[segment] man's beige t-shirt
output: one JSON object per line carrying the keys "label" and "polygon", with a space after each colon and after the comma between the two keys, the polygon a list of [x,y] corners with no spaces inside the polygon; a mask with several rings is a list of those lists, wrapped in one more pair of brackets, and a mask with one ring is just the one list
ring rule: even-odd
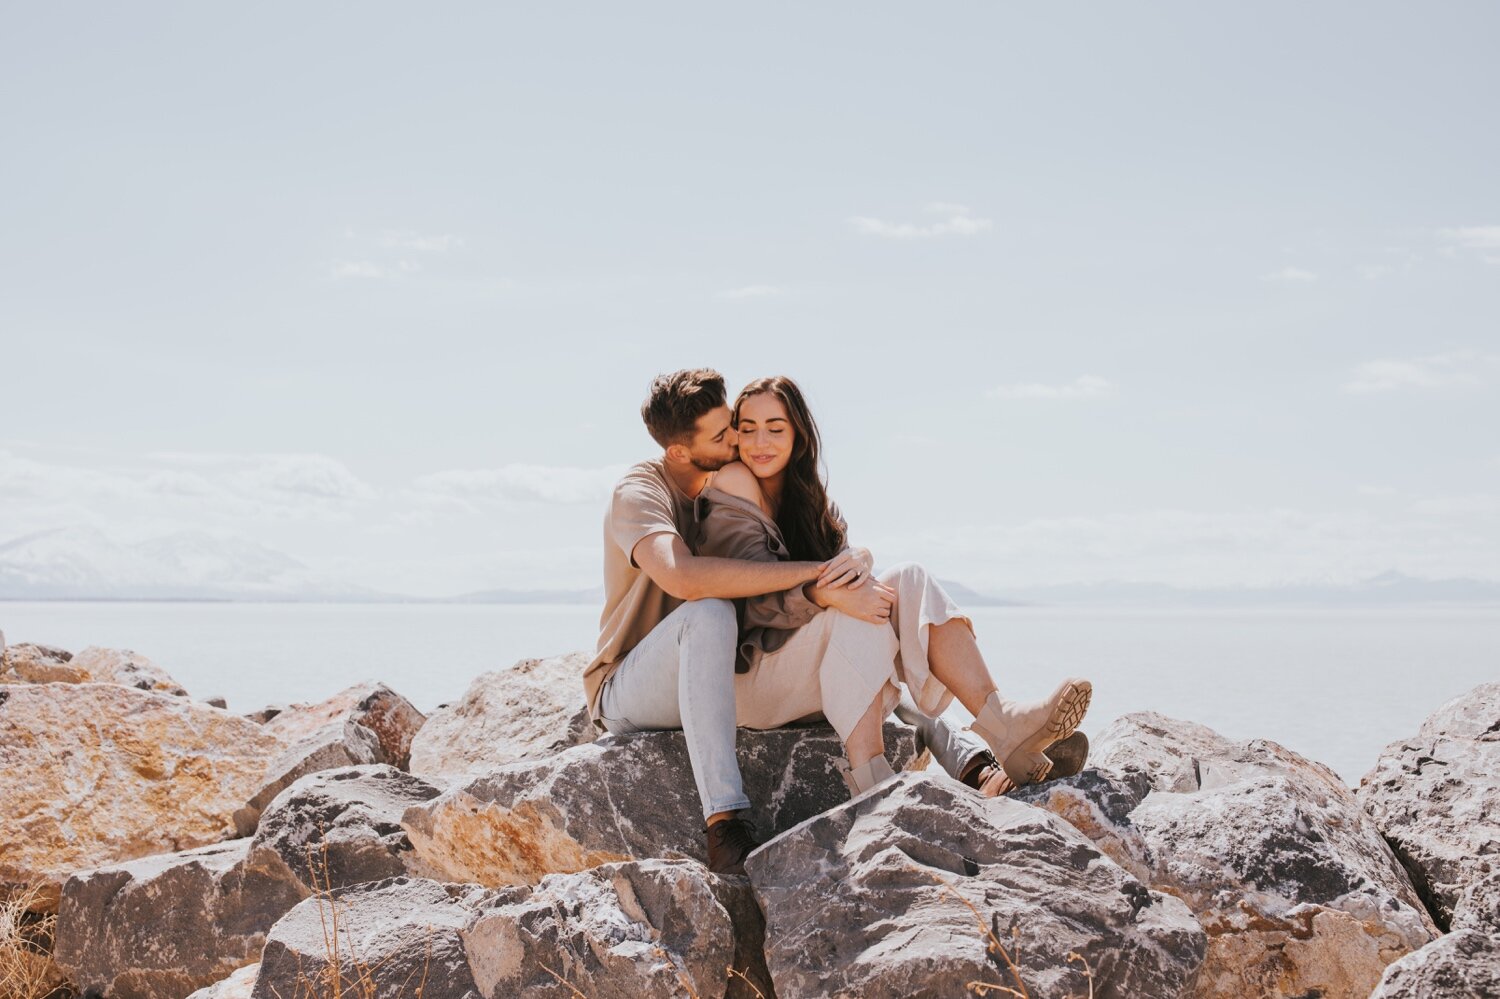
{"label": "man's beige t-shirt", "polygon": [[658,458],[635,464],[615,486],[604,522],[604,577],[605,601],[596,656],[584,673],[584,687],[591,714],[598,725],[600,690],[622,658],[683,602],[662,590],[630,557],[638,541],[660,532],[677,533],[692,550],[693,501],[674,485],[665,470],[664,459]]}

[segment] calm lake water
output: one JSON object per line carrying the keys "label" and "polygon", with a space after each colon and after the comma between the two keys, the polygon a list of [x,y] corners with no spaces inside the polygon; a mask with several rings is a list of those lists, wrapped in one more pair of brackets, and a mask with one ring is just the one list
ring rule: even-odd
{"label": "calm lake water", "polygon": [[[1500,608],[1313,610],[1111,610],[1064,608],[982,608],[971,611],[984,653],[1004,692],[1025,698],[1041,696],[1064,674],[1092,678],[1096,697],[1083,729],[1093,735],[1122,713],[1145,710],[1197,721],[1235,739],[1269,738],[1330,766],[1355,785],[1386,744],[1413,733],[1424,717],[1446,700],[1485,681],[1500,679]],[[224,695],[234,711],[251,711],[266,704],[318,700],[364,678],[382,680],[426,711],[460,696],[473,676],[523,659],[594,647],[598,609],[582,606],[354,605],[0,602],[0,627],[9,642],[37,641],[77,651],[90,644],[137,649],[163,666],[197,697]]]}

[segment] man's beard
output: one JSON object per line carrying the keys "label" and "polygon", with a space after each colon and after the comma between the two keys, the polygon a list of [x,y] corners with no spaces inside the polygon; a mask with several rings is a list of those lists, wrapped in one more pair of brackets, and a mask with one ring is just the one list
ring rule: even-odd
{"label": "man's beard", "polygon": [[705,461],[695,458],[690,459],[692,465],[700,471],[709,472],[716,472],[735,459],[732,457],[715,461]]}

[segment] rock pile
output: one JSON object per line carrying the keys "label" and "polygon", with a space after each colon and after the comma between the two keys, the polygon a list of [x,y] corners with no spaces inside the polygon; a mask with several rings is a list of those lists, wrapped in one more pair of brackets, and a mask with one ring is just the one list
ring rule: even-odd
{"label": "rock pile", "polygon": [[1434,939],[1438,931],[1373,820],[1361,810],[1353,793],[1327,768],[1266,740],[1235,743],[1198,724],[1141,712],[1120,718],[1094,741],[1093,767],[1075,777],[1023,790],[1015,796],[1061,815],[1149,886],[1185,900],[1208,935],[1208,949],[1196,990],[1202,996],[1368,995],[1388,964]]}
{"label": "rock pile", "polygon": [[[1147,713],[1124,716],[1094,740],[1092,767],[1002,799],[984,799],[940,773],[909,772],[851,801],[839,774],[839,741],[825,725],[739,734],[739,754],[759,830],[772,839],[747,862],[748,877],[714,877],[703,865],[702,821],[682,733],[658,732],[594,740],[581,704],[581,655],[529,661],[477,678],[464,698],[426,718],[390,688],[367,682],[324,701],[238,716],[193,700],[144,656],[0,645],[0,882],[49,885],[58,920],[53,957],[83,992],[111,999],[265,999],[334,994],[446,997],[964,995],[978,982],[1035,996],[1448,996],[1500,994],[1500,683],[1445,704],[1413,738],[1390,746],[1356,795],[1325,768],[1268,741],[1232,742],[1199,725]],[[887,750],[898,769],[916,753],[912,729],[888,723]]]}

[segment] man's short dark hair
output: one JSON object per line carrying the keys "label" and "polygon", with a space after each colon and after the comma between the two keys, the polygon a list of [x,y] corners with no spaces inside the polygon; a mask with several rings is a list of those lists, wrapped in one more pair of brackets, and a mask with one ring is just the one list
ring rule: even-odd
{"label": "man's short dark hair", "polygon": [[670,445],[689,443],[694,436],[698,419],[707,412],[726,405],[726,393],[724,379],[720,373],[710,368],[682,369],[655,377],[641,411],[642,417],[650,434],[664,449]]}

